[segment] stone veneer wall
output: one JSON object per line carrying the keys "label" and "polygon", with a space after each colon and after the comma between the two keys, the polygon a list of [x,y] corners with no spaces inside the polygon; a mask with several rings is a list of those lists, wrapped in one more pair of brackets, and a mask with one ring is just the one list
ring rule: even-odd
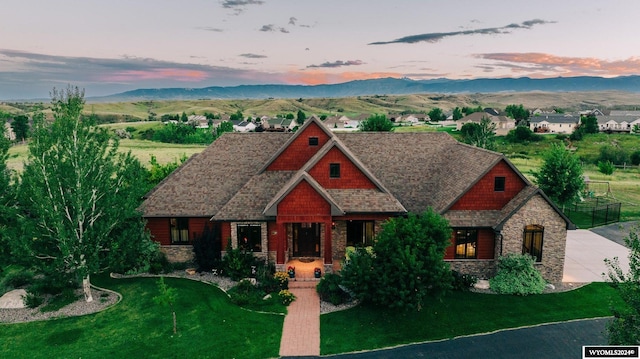
{"label": "stone veneer wall", "polygon": [[503,240],[502,247],[502,254],[505,255],[512,253],[522,254],[522,249],[524,229],[526,225],[535,224],[540,225],[544,227],[543,238],[542,257],[542,261],[535,264],[536,268],[540,271],[544,279],[552,283],[557,283],[562,282],[565,255],[567,230],[566,223],[562,218],[541,195],[536,195],[529,200],[526,204],[505,223],[502,229]]}
{"label": "stone veneer wall", "polygon": [[[275,263],[275,252],[272,253],[268,251],[268,227],[267,222],[231,222],[231,245],[233,249],[238,249],[237,225],[260,224],[261,228],[261,252],[253,252],[254,256],[260,258],[272,260],[271,259],[272,254],[274,258],[273,262]],[[226,253],[224,246],[220,256],[224,257]]]}
{"label": "stone veneer wall", "polygon": [[[339,271],[346,254],[347,221],[341,221],[335,221],[335,229],[332,230],[332,253],[333,265],[332,267],[333,271]],[[374,236],[378,234],[382,229],[382,225],[383,221],[374,221]]]}
{"label": "stone veneer wall", "polygon": [[464,260],[446,260],[447,263],[449,263],[451,270],[455,270],[461,274],[470,274],[475,276],[479,279],[488,279],[496,275],[496,260],[482,260],[466,259]]}
{"label": "stone veneer wall", "polygon": [[164,245],[159,248],[166,256],[170,263],[176,263],[189,262],[194,260],[194,254],[192,245]]}

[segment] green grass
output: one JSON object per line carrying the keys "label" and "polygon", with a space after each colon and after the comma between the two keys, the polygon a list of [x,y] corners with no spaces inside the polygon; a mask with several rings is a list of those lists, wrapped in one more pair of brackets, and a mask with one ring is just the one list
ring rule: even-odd
{"label": "green grass", "polygon": [[226,294],[217,288],[203,283],[185,279],[166,278],[166,284],[178,290],[176,309],[178,334],[173,336],[171,313],[169,309],[155,304],[151,298],[158,295],[156,278],[109,279],[101,277],[93,280],[98,285],[112,289],[124,295],[122,302],[105,311],[87,316],[18,324],[0,324],[0,356],[10,358],[209,358],[270,358],[278,356],[279,347],[284,316],[275,314],[264,314],[248,311],[231,304]]}
{"label": "green grass", "polygon": [[382,348],[411,343],[453,338],[459,336],[489,332],[502,329],[519,327],[544,323],[586,318],[611,316],[611,305],[622,306],[623,304],[616,291],[605,283],[593,283],[584,287],[568,292],[527,296],[519,296],[484,294],[465,292],[453,292],[439,301],[425,306],[420,312],[400,313],[376,307],[360,306],[344,311],[321,315],[321,354],[324,355]]}

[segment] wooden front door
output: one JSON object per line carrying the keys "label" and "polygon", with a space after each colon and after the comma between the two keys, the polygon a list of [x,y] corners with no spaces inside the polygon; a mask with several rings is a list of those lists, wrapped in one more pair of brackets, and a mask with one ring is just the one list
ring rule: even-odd
{"label": "wooden front door", "polygon": [[293,255],[295,257],[320,257],[320,224],[316,223],[293,223],[293,244],[294,248]]}

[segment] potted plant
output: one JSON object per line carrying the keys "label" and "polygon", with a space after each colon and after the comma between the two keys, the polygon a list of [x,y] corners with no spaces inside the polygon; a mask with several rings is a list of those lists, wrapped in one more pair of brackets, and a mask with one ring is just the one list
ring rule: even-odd
{"label": "potted plant", "polygon": [[295,278],[295,267],[291,266],[289,266],[287,270],[287,272],[290,278]]}
{"label": "potted plant", "polygon": [[316,278],[320,278],[322,273],[321,268],[317,267],[314,270],[314,277]]}

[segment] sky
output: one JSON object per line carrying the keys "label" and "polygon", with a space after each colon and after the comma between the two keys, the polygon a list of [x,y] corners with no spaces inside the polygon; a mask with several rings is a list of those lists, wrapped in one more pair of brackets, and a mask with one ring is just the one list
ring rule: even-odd
{"label": "sky", "polygon": [[516,77],[600,76],[605,77],[640,75],[640,0],[463,0],[87,0],[3,0],[0,27],[0,100],[49,98],[53,88],[65,88],[70,85],[85,89],[85,97],[102,96],[142,88],[195,88],[260,84],[287,84],[310,85],[339,83],[355,80],[390,77],[422,80],[442,78],[459,79]]}

